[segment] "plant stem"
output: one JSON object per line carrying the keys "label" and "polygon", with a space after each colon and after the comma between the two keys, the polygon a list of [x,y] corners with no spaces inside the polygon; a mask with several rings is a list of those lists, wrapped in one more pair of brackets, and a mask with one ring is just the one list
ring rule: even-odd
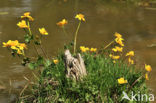
{"label": "plant stem", "polygon": [[114,41],[111,42],[107,45],[103,48],[105,49],[108,48],[113,42],[114,44]]}
{"label": "plant stem", "polygon": [[64,25],[62,28],[65,35],[66,36],[68,36],[65,30]]}
{"label": "plant stem", "polygon": [[39,54],[36,46],[33,42],[33,45],[38,56],[39,56]]}
{"label": "plant stem", "polygon": [[[32,36],[32,34],[29,21],[27,19],[27,24],[29,28],[28,28],[30,36]],[[39,53],[35,44],[33,42],[33,45],[37,54],[38,56],[39,54]],[[33,40],[34,42],[34,39]]]}
{"label": "plant stem", "polygon": [[42,43],[42,34],[41,36],[41,42],[40,47],[43,53],[47,59],[49,59],[46,52],[43,48]]}
{"label": "plant stem", "polygon": [[76,49],[77,37],[78,33],[81,23],[81,21],[79,21],[79,23],[75,33],[74,42],[74,55],[76,53]]}

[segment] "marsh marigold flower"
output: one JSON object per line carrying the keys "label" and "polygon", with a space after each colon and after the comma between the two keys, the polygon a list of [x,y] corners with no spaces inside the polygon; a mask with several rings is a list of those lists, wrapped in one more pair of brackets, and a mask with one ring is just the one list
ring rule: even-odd
{"label": "marsh marigold flower", "polygon": [[9,47],[11,42],[13,41],[9,40],[8,42],[3,42],[3,47]]}
{"label": "marsh marigold flower", "polygon": [[59,63],[58,59],[55,59],[53,60],[54,64],[58,64]]}
{"label": "marsh marigold flower", "polygon": [[4,41],[3,43],[3,47],[8,47],[15,46],[19,45],[19,43],[16,39],[15,41],[9,40],[9,41],[5,43]]}
{"label": "marsh marigold flower", "polygon": [[130,51],[125,55],[128,56],[134,56],[134,51]]}
{"label": "marsh marigold flower", "polygon": [[27,25],[25,20],[23,20],[16,25],[19,26],[21,28],[29,28],[28,25]]}
{"label": "marsh marigold flower", "polygon": [[119,84],[123,84],[128,83],[127,80],[126,80],[123,78],[119,78],[118,81]]}
{"label": "marsh marigold flower", "polygon": [[14,40],[16,41],[11,41],[10,44],[10,46],[18,46],[19,44],[18,40]]}
{"label": "marsh marigold flower", "polygon": [[27,49],[27,47],[25,43],[21,43],[20,42],[19,47],[24,47],[22,48]]}
{"label": "marsh marigold flower", "polygon": [[112,59],[116,60],[120,58],[120,56],[115,56],[111,54],[109,55]]}
{"label": "marsh marigold flower", "polygon": [[90,51],[92,52],[96,52],[97,50],[97,48],[91,48]]}
{"label": "marsh marigold flower", "polygon": [[15,52],[20,55],[24,55],[24,49],[28,49],[27,48],[25,43],[19,43],[18,40],[14,40],[16,41],[9,40],[9,41],[5,43],[4,41],[3,43],[3,47],[10,47],[13,51],[17,51]]}
{"label": "marsh marigold flower", "polygon": [[123,48],[121,47],[115,46],[115,48],[112,48],[112,51],[117,52],[122,52],[123,50]]}
{"label": "marsh marigold flower", "polygon": [[48,35],[48,32],[44,29],[46,28],[39,28],[39,32],[43,35]]}
{"label": "marsh marigold flower", "polygon": [[34,20],[30,15],[30,12],[26,12],[26,14],[25,12],[23,16],[21,16],[21,19],[28,18],[30,22],[31,21],[35,21]]}
{"label": "marsh marigold flower", "polygon": [[122,38],[122,35],[116,32],[114,33],[116,34],[114,34],[116,38]]}
{"label": "marsh marigold flower", "polygon": [[145,77],[146,78],[144,79],[149,80],[148,74],[146,72]]}
{"label": "marsh marigold flower", "polygon": [[17,54],[22,55],[24,55],[24,52],[18,49],[17,52]]}
{"label": "marsh marigold flower", "polygon": [[84,15],[82,14],[78,14],[74,17],[77,19],[81,21],[85,21]]}
{"label": "marsh marigold flower", "polygon": [[113,56],[112,59],[116,59],[115,60],[120,58],[120,56]]}
{"label": "marsh marigold flower", "polygon": [[113,61],[114,65],[116,62],[114,59]]}
{"label": "marsh marigold flower", "polygon": [[87,52],[88,51],[91,50],[87,47],[85,48]]}
{"label": "marsh marigold flower", "polygon": [[130,58],[128,58],[128,62],[131,64],[134,64],[134,61]]}
{"label": "marsh marigold flower", "polygon": [[19,49],[15,46],[11,46],[11,49],[16,50],[17,50]]}
{"label": "marsh marigold flower", "polygon": [[148,72],[152,71],[152,69],[150,65],[146,65],[145,63],[145,68],[147,72],[148,70]]}
{"label": "marsh marigold flower", "polygon": [[64,19],[56,24],[61,27],[62,27],[69,22],[65,19]]}
{"label": "marsh marigold flower", "polygon": [[89,48],[84,46],[80,46],[80,48],[81,52],[85,52],[89,51]]}
{"label": "marsh marigold flower", "polygon": [[119,44],[120,46],[124,46],[123,40],[125,39],[121,38],[115,38],[115,42]]}

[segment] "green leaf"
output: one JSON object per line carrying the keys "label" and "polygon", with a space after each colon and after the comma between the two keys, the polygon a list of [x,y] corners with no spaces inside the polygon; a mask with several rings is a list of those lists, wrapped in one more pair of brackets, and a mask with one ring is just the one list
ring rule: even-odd
{"label": "green leaf", "polygon": [[44,61],[43,57],[39,56],[38,57],[37,62],[36,62],[38,66],[42,65],[44,62]]}
{"label": "green leaf", "polygon": [[46,60],[45,65],[47,67],[51,65],[51,61],[50,60]]}
{"label": "green leaf", "polygon": [[35,41],[33,42],[37,45],[40,45],[41,43],[41,41]]}
{"label": "green leaf", "polygon": [[36,63],[29,63],[28,67],[32,70],[33,70],[37,67]]}
{"label": "green leaf", "polygon": [[28,63],[30,63],[30,58],[26,57],[23,58],[25,59],[23,59],[21,64],[24,66]]}
{"label": "green leaf", "polygon": [[28,34],[27,33],[24,37],[26,43],[30,43],[30,42],[33,38],[34,37]]}

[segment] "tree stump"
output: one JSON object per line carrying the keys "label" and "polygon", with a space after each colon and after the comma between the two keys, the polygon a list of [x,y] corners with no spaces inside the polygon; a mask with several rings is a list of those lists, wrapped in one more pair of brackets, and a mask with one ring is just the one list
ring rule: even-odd
{"label": "tree stump", "polygon": [[71,54],[69,50],[65,50],[64,55],[65,53],[65,61],[66,71],[66,75],[68,78],[72,78],[76,80],[78,80],[85,76],[86,75],[87,75],[85,66],[84,61],[79,52],[77,55],[77,58],[74,58]]}

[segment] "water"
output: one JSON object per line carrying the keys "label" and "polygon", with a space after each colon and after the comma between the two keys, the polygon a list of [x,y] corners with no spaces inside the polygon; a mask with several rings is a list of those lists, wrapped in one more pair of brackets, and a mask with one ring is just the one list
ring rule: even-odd
{"label": "water", "polygon": [[[154,75],[156,72],[156,63],[155,65],[156,57],[156,10],[155,11],[156,5],[154,2],[150,7],[147,8],[128,6],[126,4],[116,3],[102,3],[96,0],[82,0],[84,1],[76,0],[0,0],[0,45],[3,41],[12,40],[16,40],[23,41],[23,31],[16,26],[16,25],[19,20],[20,15],[27,11],[30,11],[35,20],[32,26],[36,28],[34,33],[39,33],[38,30],[39,27],[45,27],[49,33],[48,37],[45,36],[44,45],[50,57],[54,57],[59,49],[63,48],[63,45],[69,41],[72,40],[75,29],[78,22],[73,17],[78,13],[82,13],[85,15],[86,21],[81,25],[78,37],[78,46],[83,45],[91,47],[99,47],[102,45],[106,45],[114,39],[113,34],[117,32],[121,33],[125,39],[125,51],[134,50],[136,54],[136,62],[143,66],[144,63],[151,64],[153,69],[151,77],[151,80],[147,82],[155,94],[156,92],[156,76]],[[21,90],[26,83],[23,77],[31,78],[31,71],[26,67],[21,67],[19,58],[13,58],[6,49],[1,46],[0,47],[0,103],[7,103],[8,101],[12,101],[19,95],[17,95]],[[64,18],[66,18],[69,22],[66,28],[68,35],[69,36],[65,36],[63,32],[56,24],[56,23]]]}

